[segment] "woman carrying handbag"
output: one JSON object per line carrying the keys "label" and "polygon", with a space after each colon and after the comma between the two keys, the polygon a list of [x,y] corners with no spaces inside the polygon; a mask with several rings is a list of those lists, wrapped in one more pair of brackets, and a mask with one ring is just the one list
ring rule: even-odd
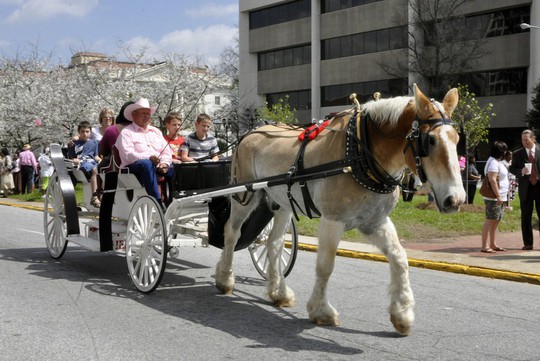
{"label": "woman carrying handbag", "polygon": [[[484,201],[486,207],[485,212],[485,221],[482,230],[482,245],[481,252],[488,253],[494,253],[497,251],[505,251],[505,249],[497,245],[495,240],[498,226],[503,216],[504,204],[507,200],[509,185],[508,174],[508,170],[501,162],[508,148],[504,142],[500,141],[495,141],[492,146],[490,156],[486,163],[484,172],[485,178],[483,182],[487,182],[493,193],[493,196],[489,196],[483,195]],[[488,245],[488,236],[489,238],[489,248]]]}

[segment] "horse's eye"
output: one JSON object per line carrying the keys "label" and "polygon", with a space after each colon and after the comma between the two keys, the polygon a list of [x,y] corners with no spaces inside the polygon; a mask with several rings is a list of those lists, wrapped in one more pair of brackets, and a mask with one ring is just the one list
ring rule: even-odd
{"label": "horse's eye", "polygon": [[436,146],[437,140],[437,139],[435,135],[431,134],[429,136],[429,141],[430,145],[434,146],[435,144]]}

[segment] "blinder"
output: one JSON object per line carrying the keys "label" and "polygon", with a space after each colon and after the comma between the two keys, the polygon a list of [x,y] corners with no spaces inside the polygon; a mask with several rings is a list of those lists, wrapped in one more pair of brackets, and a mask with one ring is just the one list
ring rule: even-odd
{"label": "blinder", "polygon": [[[448,117],[447,117],[445,112],[441,105],[433,99],[430,99],[432,103],[436,106],[442,118],[424,120],[420,120],[417,115],[416,119],[412,122],[410,133],[406,136],[407,144],[403,152],[405,153],[410,147],[414,157],[418,175],[423,184],[427,181],[427,176],[426,176],[422,166],[421,158],[428,157],[429,153],[430,133],[439,126],[446,125],[451,125],[456,124]],[[428,131],[422,132],[421,129],[424,125],[429,125]]]}

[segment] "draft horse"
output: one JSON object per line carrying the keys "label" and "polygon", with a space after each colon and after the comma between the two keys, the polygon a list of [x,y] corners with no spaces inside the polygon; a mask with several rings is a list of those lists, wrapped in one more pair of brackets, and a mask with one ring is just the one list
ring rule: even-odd
{"label": "draft horse", "polygon": [[[353,157],[352,174],[344,173],[329,177],[309,180],[305,183],[313,204],[321,215],[318,233],[319,244],[316,267],[316,282],[307,306],[309,317],[314,323],[322,325],[340,325],[338,313],[327,299],[327,285],[332,272],[337,248],[343,232],[355,228],[367,236],[368,240],[379,248],[388,259],[391,274],[389,310],[391,321],[399,334],[408,335],[414,319],[414,299],[409,280],[407,255],[399,240],[394,225],[388,216],[396,206],[400,190],[396,188],[406,167],[418,173],[421,179],[429,185],[439,210],[444,213],[457,212],[465,200],[456,148],[459,137],[451,122],[450,117],[458,102],[458,89],[451,89],[441,103],[428,99],[414,84],[414,97],[403,96],[367,102],[356,115],[354,110],[345,111],[335,116],[324,130],[307,144],[303,158],[305,169],[312,169],[350,157],[351,150],[361,157]],[[301,184],[274,186],[255,191],[252,201],[245,204],[233,199],[230,217],[225,226],[225,245],[216,268],[216,286],[223,293],[232,293],[235,282],[232,266],[233,254],[242,224],[263,199],[270,199],[274,213],[274,222],[267,244],[269,266],[267,292],[274,305],[281,307],[293,306],[295,299],[294,292],[286,285],[279,261],[283,246],[284,234],[290,220],[293,207],[289,197],[300,199],[296,204],[302,205]],[[235,151],[232,162],[232,176],[235,182],[249,182],[290,172],[302,143],[297,139],[300,131],[284,125],[267,125],[252,132],[243,139]],[[360,174],[364,168],[368,174]],[[359,163],[367,163],[368,168]]]}

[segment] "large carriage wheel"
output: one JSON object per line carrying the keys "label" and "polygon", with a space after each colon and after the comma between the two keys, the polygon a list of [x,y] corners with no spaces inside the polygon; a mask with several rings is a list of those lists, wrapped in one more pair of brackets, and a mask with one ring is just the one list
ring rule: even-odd
{"label": "large carriage wheel", "polygon": [[[273,225],[273,219],[272,219],[253,243],[248,247],[251,257],[256,269],[263,278],[268,279],[267,241],[269,233]],[[295,220],[291,218],[291,221],[286,236],[285,242],[290,244],[290,248],[285,245],[281,254],[280,265],[282,268],[284,276],[287,277],[293,268],[296,259],[298,248],[298,238]],[[290,235],[290,240],[288,239],[287,235]]]}
{"label": "large carriage wheel", "polygon": [[59,259],[65,253],[67,246],[66,213],[63,196],[60,186],[60,183],[56,172],[51,176],[44,200],[44,225],[45,239],[48,251],[52,258]]}
{"label": "large carriage wheel", "polygon": [[160,206],[154,198],[150,196],[142,196],[136,201],[131,210],[129,215],[126,236],[126,259],[129,272],[132,282],[138,290],[144,293],[150,293],[159,285],[166,267],[167,248],[167,238],[164,217]]}

